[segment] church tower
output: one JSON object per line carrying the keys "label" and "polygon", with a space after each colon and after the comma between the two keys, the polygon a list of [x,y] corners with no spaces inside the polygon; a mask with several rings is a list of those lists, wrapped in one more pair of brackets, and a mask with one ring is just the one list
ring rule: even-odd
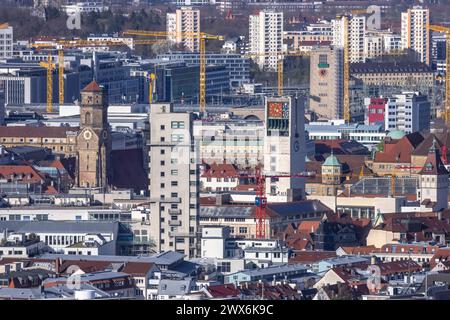
{"label": "church tower", "polygon": [[341,182],[342,170],[342,166],[336,156],[332,152],[330,156],[326,158],[325,162],[321,165],[322,179],[322,185],[323,183],[322,194],[324,195],[331,196],[336,194],[337,189]]}
{"label": "church tower", "polygon": [[111,170],[110,165],[111,143],[111,138],[109,126],[107,119],[107,111],[108,107],[107,96],[103,88],[93,81],[84,88],[81,92],[80,121],[80,128],[77,138],[77,150],[78,154],[77,161],[77,183],[79,187],[92,187],[90,188],[101,187],[107,190],[110,180],[110,176]]}
{"label": "church tower", "polygon": [[438,211],[442,209],[446,209],[448,206],[448,174],[449,174],[441,160],[436,140],[434,139],[431,147],[429,150],[425,164],[420,173],[420,192],[419,197],[422,211],[427,211],[430,209],[433,211]]}

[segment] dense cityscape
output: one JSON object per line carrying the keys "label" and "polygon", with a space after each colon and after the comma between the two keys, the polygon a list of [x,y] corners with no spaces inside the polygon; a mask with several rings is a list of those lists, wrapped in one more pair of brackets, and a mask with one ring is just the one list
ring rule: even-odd
{"label": "dense cityscape", "polygon": [[[337,0],[266,0],[75,0],[2,0],[0,8],[0,300],[160,300],[195,301],[218,300],[450,300],[450,3],[445,0]],[[208,309],[181,310],[179,314],[216,312]]]}

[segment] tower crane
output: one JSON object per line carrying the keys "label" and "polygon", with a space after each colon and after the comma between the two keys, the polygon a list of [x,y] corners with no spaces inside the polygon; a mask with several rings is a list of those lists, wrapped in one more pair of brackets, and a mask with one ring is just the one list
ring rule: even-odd
{"label": "tower crane", "polygon": [[284,80],[284,58],[288,56],[310,56],[312,52],[304,51],[287,51],[289,52],[284,52],[252,53],[246,54],[246,57],[255,58],[255,57],[264,56],[272,56],[276,55],[277,57],[277,92],[278,96],[283,96]]}
{"label": "tower crane", "polygon": [[436,32],[445,33],[446,37],[446,61],[445,84],[445,105],[444,118],[446,122],[447,126],[450,125],[450,27],[441,26],[437,25],[427,25],[427,29]]}
{"label": "tower crane", "polygon": [[40,66],[46,68],[47,70],[47,83],[46,87],[47,99],[46,113],[50,113],[54,110],[52,110],[53,102],[53,71],[56,67],[52,60],[53,59],[51,54],[49,54],[47,60],[48,61],[42,61],[40,62]]}
{"label": "tower crane", "polygon": [[181,35],[187,37],[198,38],[199,42],[199,67],[200,71],[199,82],[199,105],[200,113],[203,114],[206,112],[206,47],[206,40],[224,40],[224,37],[220,35],[213,35],[202,32],[183,32],[179,33],[177,32],[155,31],[133,30],[127,30],[122,33],[125,35],[137,36],[146,37],[156,37],[154,38],[173,36]]}
{"label": "tower crane", "polygon": [[[74,39],[72,40],[61,39],[51,43],[33,43],[30,47],[39,49],[48,48],[58,48],[58,76],[59,98],[59,105],[64,104],[64,48],[92,47],[107,46],[118,46],[129,45],[119,41],[97,40]],[[53,109],[53,72],[56,68],[56,66],[52,61],[52,57],[50,53],[46,62],[41,62],[40,65],[47,69],[47,107],[46,112],[51,113]],[[144,39],[132,41],[134,45],[147,45],[162,42],[158,40],[147,40]]]}
{"label": "tower crane", "polygon": [[251,174],[246,172],[242,172],[241,177],[246,177],[255,179],[256,185],[256,195],[255,199],[256,213],[256,239],[262,239],[266,238],[266,227],[265,229],[267,214],[266,209],[267,205],[266,188],[266,179],[293,178],[300,178],[311,177],[315,175],[315,172],[304,172],[296,174],[271,173],[267,174],[263,174],[261,168],[257,167],[254,174]]}

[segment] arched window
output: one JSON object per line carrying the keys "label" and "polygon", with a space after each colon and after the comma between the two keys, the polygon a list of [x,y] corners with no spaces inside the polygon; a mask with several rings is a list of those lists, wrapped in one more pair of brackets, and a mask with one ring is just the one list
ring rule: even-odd
{"label": "arched window", "polygon": [[92,122],[92,116],[90,112],[86,112],[85,115],[85,124],[91,124]]}

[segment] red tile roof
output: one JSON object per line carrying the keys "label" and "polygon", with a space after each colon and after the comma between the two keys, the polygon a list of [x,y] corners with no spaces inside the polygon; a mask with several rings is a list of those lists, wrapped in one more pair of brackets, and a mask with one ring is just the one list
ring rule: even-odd
{"label": "red tile roof", "polygon": [[288,242],[288,247],[294,250],[305,250],[310,249],[312,248],[312,244],[311,240],[304,238],[299,238]]}
{"label": "red tile roof", "polygon": [[381,247],[381,249],[377,250],[381,253],[406,253],[410,252],[413,254],[418,254],[425,253],[432,254],[438,251],[440,247],[436,246],[428,245],[406,244],[387,244]]}
{"label": "red tile roof", "polygon": [[82,91],[83,92],[101,92],[102,90],[99,86],[95,80],[94,80],[85,87]]}
{"label": "red tile roof", "polygon": [[376,250],[376,247],[372,245],[370,246],[364,246],[346,247],[342,247],[343,250],[349,255],[369,255]]}
{"label": "red tile roof", "polygon": [[322,221],[302,221],[298,226],[298,230],[305,232],[311,233],[315,233],[321,222]]}
{"label": "red tile roof", "polygon": [[450,247],[446,248],[442,248],[437,251],[430,260],[430,266],[431,268],[435,267],[438,262],[446,261],[450,260]]}
{"label": "red tile roof", "polygon": [[336,257],[337,256],[335,251],[298,251],[294,250],[292,255],[289,259],[289,264],[298,263],[311,264],[325,259],[332,258]]}
{"label": "red tile roof", "polygon": [[225,284],[221,285],[212,285],[207,288],[207,290],[212,297],[217,298],[236,297],[240,295],[240,291],[236,288],[234,284]]}
{"label": "red tile roof", "polygon": [[428,153],[427,158],[423,167],[421,171],[420,170],[420,174],[431,175],[447,175],[448,173],[443,163],[442,162],[437,144],[436,140],[433,140],[433,144]]}
{"label": "red tile roof", "polygon": [[422,270],[422,267],[418,264],[412,260],[403,260],[401,261],[394,261],[375,264],[380,268],[381,274],[382,276],[409,272],[414,272]]}
{"label": "red tile roof", "polygon": [[238,177],[238,173],[236,167],[232,164],[216,164],[214,163],[210,165],[209,169],[201,175],[202,177],[211,178],[217,178],[234,177]]}
{"label": "red tile roof", "polygon": [[43,174],[36,170],[32,166],[26,165],[0,165],[0,175],[3,179],[12,180],[17,180],[26,183],[40,183],[46,179]]}
{"label": "red tile roof", "polygon": [[147,275],[150,270],[154,267],[153,263],[133,262],[126,262],[124,266],[120,271],[129,274],[133,276],[143,276]]}
{"label": "red tile roof", "polygon": [[398,140],[385,140],[385,150],[383,151],[376,152],[374,162],[389,163],[411,163],[411,155],[414,150],[423,140],[423,136],[418,133],[412,133]]}
{"label": "red tile roof", "polygon": [[48,194],[58,194],[58,192],[55,187],[51,186],[47,186],[45,192],[43,193]]}
{"label": "red tile roof", "polygon": [[77,133],[79,129],[78,127],[42,127],[20,126],[22,127],[14,126],[0,126],[0,137],[20,137],[27,138],[25,137],[36,138],[66,138],[68,132]]}

